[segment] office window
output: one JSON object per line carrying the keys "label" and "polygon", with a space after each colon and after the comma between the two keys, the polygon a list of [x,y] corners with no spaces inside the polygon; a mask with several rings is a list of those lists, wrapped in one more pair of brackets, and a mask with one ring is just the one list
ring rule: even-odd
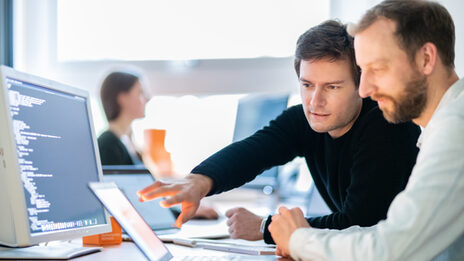
{"label": "office window", "polygon": [[233,0],[172,0],[168,1],[154,0],[59,0],[57,7],[57,57],[59,61],[98,60],[178,60],[268,57],[287,57],[293,54],[296,40],[301,33],[329,17],[329,1],[303,0]]}

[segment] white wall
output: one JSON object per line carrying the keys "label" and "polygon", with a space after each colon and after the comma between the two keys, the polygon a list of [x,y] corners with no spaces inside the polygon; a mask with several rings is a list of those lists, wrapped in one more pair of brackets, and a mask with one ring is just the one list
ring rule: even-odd
{"label": "white wall", "polygon": [[456,56],[455,61],[456,70],[458,74],[461,78],[464,77],[464,18],[463,14],[464,8],[464,1],[460,0],[440,0],[439,2],[443,4],[447,9],[450,13],[454,21],[455,25],[456,34],[455,53]]}
{"label": "white wall", "polygon": [[330,7],[331,5],[330,13],[330,17],[339,19],[341,22],[345,23],[356,22],[364,13],[367,9],[371,7],[380,2],[380,0],[356,0],[352,1],[334,0],[330,0]]}
{"label": "white wall", "polygon": [[292,58],[222,59],[216,60],[186,61],[144,61],[124,62],[112,61],[90,62],[76,62],[60,63],[56,61],[56,0],[38,1],[16,0],[14,8],[20,13],[15,19],[15,53],[14,51],[16,69],[52,79],[89,90],[92,94],[96,94],[103,76],[113,67],[118,67],[128,64],[137,66],[145,73],[150,84],[150,93],[154,95],[171,95],[194,94],[202,95],[253,92],[272,92],[295,91],[297,83],[296,77],[292,64]]}

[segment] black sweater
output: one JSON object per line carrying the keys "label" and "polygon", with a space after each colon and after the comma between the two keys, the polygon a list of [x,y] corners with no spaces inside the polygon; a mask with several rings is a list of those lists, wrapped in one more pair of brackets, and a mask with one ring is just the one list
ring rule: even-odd
{"label": "black sweater", "polygon": [[[273,166],[285,164],[298,156],[305,158],[316,187],[333,213],[325,216],[308,218],[309,225],[316,228],[344,229],[353,225],[370,226],[385,218],[389,206],[395,196],[404,189],[415,162],[418,151],[416,144],[421,129],[412,123],[390,124],[386,121],[376,103],[369,99],[364,99],[360,114],[350,130],[341,137],[334,139],[327,133],[317,133],[311,129],[306,119],[301,105],[293,106],[285,111],[268,125],[244,140],[231,144],[213,155],[192,170],[192,173],[203,174],[213,179],[213,187],[209,195],[236,188],[253,179],[261,172]],[[272,219],[268,218],[264,238],[267,243],[274,243],[267,228]]]}

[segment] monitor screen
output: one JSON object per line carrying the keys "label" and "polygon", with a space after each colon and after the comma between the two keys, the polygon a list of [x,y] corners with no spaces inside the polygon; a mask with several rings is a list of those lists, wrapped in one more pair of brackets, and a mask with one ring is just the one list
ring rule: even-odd
{"label": "monitor screen", "polygon": [[[238,105],[234,130],[233,141],[238,141],[248,137],[269,124],[270,121],[276,118],[287,108],[289,94],[281,94],[279,95],[250,95],[245,97],[240,100]],[[266,187],[269,186],[275,187],[276,180],[278,173],[278,167],[273,167],[273,168],[266,170],[249,183],[245,184],[245,187],[253,187],[266,189],[268,190],[262,190],[267,194],[273,192]]]}
{"label": "monitor screen", "polygon": [[269,122],[281,114],[287,107],[289,95],[287,94],[283,94],[281,95],[250,95],[240,99],[237,109],[233,140],[235,142],[244,139],[269,124]]}
{"label": "monitor screen", "polygon": [[87,184],[91,181],[99,181],[99,174],[94,141],[88,110],[87,97],[81,96],[39,85],[16,78],[7,76],[5,80],[7,89],[13,134],[15,142],[21,179],[24,188],[29,226],[31,236],[58,231],[68,230],[106,224],[107,220],[102,206],[89,190]]}

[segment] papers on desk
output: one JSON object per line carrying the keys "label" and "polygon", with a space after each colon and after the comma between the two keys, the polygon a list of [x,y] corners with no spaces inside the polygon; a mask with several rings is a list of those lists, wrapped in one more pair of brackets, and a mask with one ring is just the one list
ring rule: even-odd
{"label": "papers on desk", "polygon": [[275,255],[275,245],[270,245],[258,242],[254,242],[241,240],[214,240],[202,239],[180,238],[176,238],[172,240],[174,244],[191,247],[195,247],[207,249],[227,252],[244,254],[253,255]]}
{"label": "papers on desk", "polygon": [[223,239],[229,237],[228,227],[226,223],[228,221],[224,218],[217,220],[191,220],[182,226],[181,230],[173,234],[157,235],[162,241],[168,243],[172,242],[176,238],[188,238],[195,239],[199,238],[204,239]]}
{"label": "papers on desk", "polygon": [[183,225],[180,232],[166,235],[159,235],[159,238],[164,242],[171,242],[175,244],[190,247],[221,251],[232,253],[236,253],[252,255],[275,255],[275,245],[270,245],[266,244],[262,241],[250,241],[234,239],[223,239],[229,237],[227,222],[226,218],[218,220],[192,220]]}

